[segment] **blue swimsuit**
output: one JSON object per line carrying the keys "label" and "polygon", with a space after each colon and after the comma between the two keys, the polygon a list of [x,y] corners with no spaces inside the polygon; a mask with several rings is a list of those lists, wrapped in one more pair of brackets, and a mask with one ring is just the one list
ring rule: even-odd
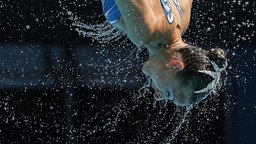
{"label": "blue swimsuit", "polygon": [[116,22],[120,20],[121,15],[120,11],[117,6],[115,2],[115,0],[105,0],[103,4],[103,11],[105,16],[110,24],[114,24]]}
{"label": "blue swimsuit", "polygon": [[[103,4],[103,11],[105,15],[105,16],[110,24],[114,24],[114,23],[119,21],[121,16],[122,16],[115,1],[116,0],[105,0]],[[170,2],[167,0],[160,0],[161,4],[164,9],[167,19],[170,24],[172,24],[174,19],[172,8]],[[183,20],[183,12],[178,1],[179,0],[173,0],[174,3]]]}

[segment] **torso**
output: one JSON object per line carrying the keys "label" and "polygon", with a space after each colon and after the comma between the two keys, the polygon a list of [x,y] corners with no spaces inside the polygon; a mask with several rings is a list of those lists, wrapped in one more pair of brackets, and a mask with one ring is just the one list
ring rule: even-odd
{"label": "torso", "polygon": [[[151,19],[154,18],[156,22],[152,27],[155,29],[151,33],[147,34],[148,38],[144,41],[141,44],[149,48],[153,47],[157,47],[161,45],[168,44],[172,44],[176,42],[177,41],[181,40],[181,37],[185,32],[188,26],[190,19],[190,13],[192,0],[180,0],[180,6],[183,13],[183,15],[182,16],[179,10],[175,4],[175,0],[168,0],[167,2],[168,4],[168,1],[171,6],[172,13],[173,17],[173,21],[171,23],[167,16],[165,10],[163,6],[163,2],[166,0],[147,0],[148,4],[145,6],[149,6],[148,10],[152,10],[153,14],[145,18]],[[119,20],[120,21],[113,23],[113,27],[114,26],[122,30],[122,31],[126,31],[125,24],[121,16]],[[131,34],[127,36],[130,37],[131,40],[133,38],[133,34]],[[152,23],[149,24],[152,25]]]}

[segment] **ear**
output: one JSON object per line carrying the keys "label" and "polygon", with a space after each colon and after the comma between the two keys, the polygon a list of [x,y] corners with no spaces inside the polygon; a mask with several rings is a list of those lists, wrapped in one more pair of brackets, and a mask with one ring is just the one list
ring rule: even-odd
{"label": "ear", "polygon": [[174,72],[176,72],[180,71],[184,69],[184,65],[183,62],[182,62],[179,60],[173,60],[168,63],[166,65],[167,68]]}

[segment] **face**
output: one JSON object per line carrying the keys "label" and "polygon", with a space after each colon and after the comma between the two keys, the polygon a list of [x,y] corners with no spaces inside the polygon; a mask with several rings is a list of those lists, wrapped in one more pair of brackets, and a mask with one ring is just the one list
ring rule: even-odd
{"label": "face", "polygon": [[154,97],[157,101],[165,99],[168,99],[174,102],[175,104],[180,105],[187,105],[187,97],[188,97],[186,93],[184,93],[186,87],[182,87],[182,86],[179,82],[176,77],[178,72],[184,68],[183,63],[174,59],[166,60],[160,58],[156,56],[151,56],[148,61],[144,63],[142,70],[145,75],[152,80],[152,86],[155,90]]}
{"label": "face", "polygon": [[153,87],[155,91],[154,96],[156,100],[167,99],[173,100],[174,98],[173,93],[174,95],[174,91],[176,91],[176,80],[175,82],[176,73],[178,72],[170,70],[170,67],[166,67],[166,66],[168,62],[166,62],[163,60],[161,60],[155,56],[153,56],[149,58],[149,59],[143,66],[142,70],[145,75],[152,80],[152,87]]}

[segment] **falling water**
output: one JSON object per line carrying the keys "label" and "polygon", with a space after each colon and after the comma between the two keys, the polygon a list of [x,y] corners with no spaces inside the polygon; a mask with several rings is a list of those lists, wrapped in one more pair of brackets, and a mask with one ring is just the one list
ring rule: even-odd
{"label": "falling water", "polygon": [[[0,143],[196,143],[200,144],[215,143],[224,143],[225,139],[231,140],[231,143],[255,143],[246,141],[248,137],[254,138],[255,112],[256,108],[255,95],[255,81],[256,61],[255,38],[256,2],[252,0],[194,0],[193,5],[190,25],[183,37],[185,41],[206,49],[217,47],[224,49],[228,53],[229,65],[223,83],[205,99],[196,105],[185,107],[177,106],[168,100],[156,101],[153,96],[154,91],[151,87],[151,80],[146,78],[141,71],[142,64],[148,57],[147,49],[135,47],[124,34],[107,23],[101,11],[101,5],[99,0],[60,0],[42,1],[2,0],[0,4],[1,25],[0,32],[1,83],[0,102]],[[231,134],[229,138],[223,137],[226,133]]]}
{"label": "falling water", "polygon": [[[158,102],[153,99],[150,79],[146,79],[145,83],[137,92],[133,92],[133,97],[129,98],[125,98],[119,101],[118,104],[113,103],[113,104],[106,107],[111,107],[111,112],[105,113],[102,111],[97,112],[94,116],[87,119],[88,126],[87,136],[93,135],[102,131],[114,132],[118,131],[118,124],[122,122],[122,118],[126,118],[133,114],[136,110],[140,109],[142,104],[147,105],[146,112],[159,111],[156,117],[152,119],[152,115],[148,115],[147,121],[149,119],[153,121],[146,132],[142,130],[142,131],[132,142],[139,142],[140,138],[144,142],[153,143],[159,141],[163,143],[174,143],[179,135],[184,135],[185,139],[190,137],[183,133],[192,133],[194,141],[197,141],[198,137],[200,137],[200,130],[197,132],[193,132],[185,129],[189,127],[190,122],[193,118],[198,119],[199,128],[205,129],[205,128],[212,120],[220,118],[214,114],[217,110],[212,103],[219,105],[219,98],[217,95],[221,86],[218,86],[219,89],[210,94],[203,102],[194,106],[182,107],[176,106],[169,101],[160,101]],[[60,0],[60,5],[66,13],[73,26],[80,36],[85,37],[89,37],[98,42],[98,45],[104,46],[104,44],[108,44],[114,47],[131,47],[131,45],[127,44],[128,40],[124,34],[111,26],[108,22],[93,24],[81,22],[80,18],[63,5]],[[98,67],[104,67],[106,71],[111,71],[111,68],[116,68],[114,73],[119,73],[119,69],[124,69],[129,75],[129,68],[138,66],[125,67],[121,68],[123,63],[127,62],[129,58],[136,56],[137,59],[141,48],[134,47],[128,56],[117,62],[111,62],[107,65],[103,65],[100,63],[87,63],[87,66]],[[227,96],[227,101],[224,106],[224,111],[227,110],[231,103],[230,96]],[[204,13],[199,11],[195,14],[198,19],[207,17]],[[153,138],[159,136],[164,135],[164,131],[169,131],[169,135],[164,136],[161,140]],[[206,31],[210,32],[216,26],[213,22],[207,29]],[[218,3],[206,2],[205,4],[213,7],[217,7]],[[89,124],[99,119],[103,119],[103,121],[91,126]],[[195,22],[200,26],[203,21],[199,20]],[[251,26],[255,23],[246,23],[245,26]],[[199,41],[203,42],[210,38],[206,36],[205,39]],[[141,77],[137,77],[137,81],[142,81]],[[208,16],[209,22],[212,22],[212,18]],[[239,3],[242,1],[233,1],[232,3]],[[224,39],[223,41],[224,45],[228,45]],[[226,78],[224,85],[228,85]],[[199,33],[204,33],[205,31],[200,30]],[[239,38],[242,40],[247,39],[244,37]],[[106,77],[101,77],[104,82]],[[201,3],[195,6],[200,7]],[[240,46],[234,46],[235,49]],[[231,20],[235,19],[231,16]],[[242,25],[238,24],[239,28]],[[130,103],[133,106],[129,107]],[[220,23],[227,23],[224,21]],[[231,49],[226,51],[232,51]],[[230,66],[228,69],[232,69]],[[198,115],[196,118],[194,115]],[[137,124],[137,121],[133,122]],[[234,55],[236,55],[233,50]]]}

